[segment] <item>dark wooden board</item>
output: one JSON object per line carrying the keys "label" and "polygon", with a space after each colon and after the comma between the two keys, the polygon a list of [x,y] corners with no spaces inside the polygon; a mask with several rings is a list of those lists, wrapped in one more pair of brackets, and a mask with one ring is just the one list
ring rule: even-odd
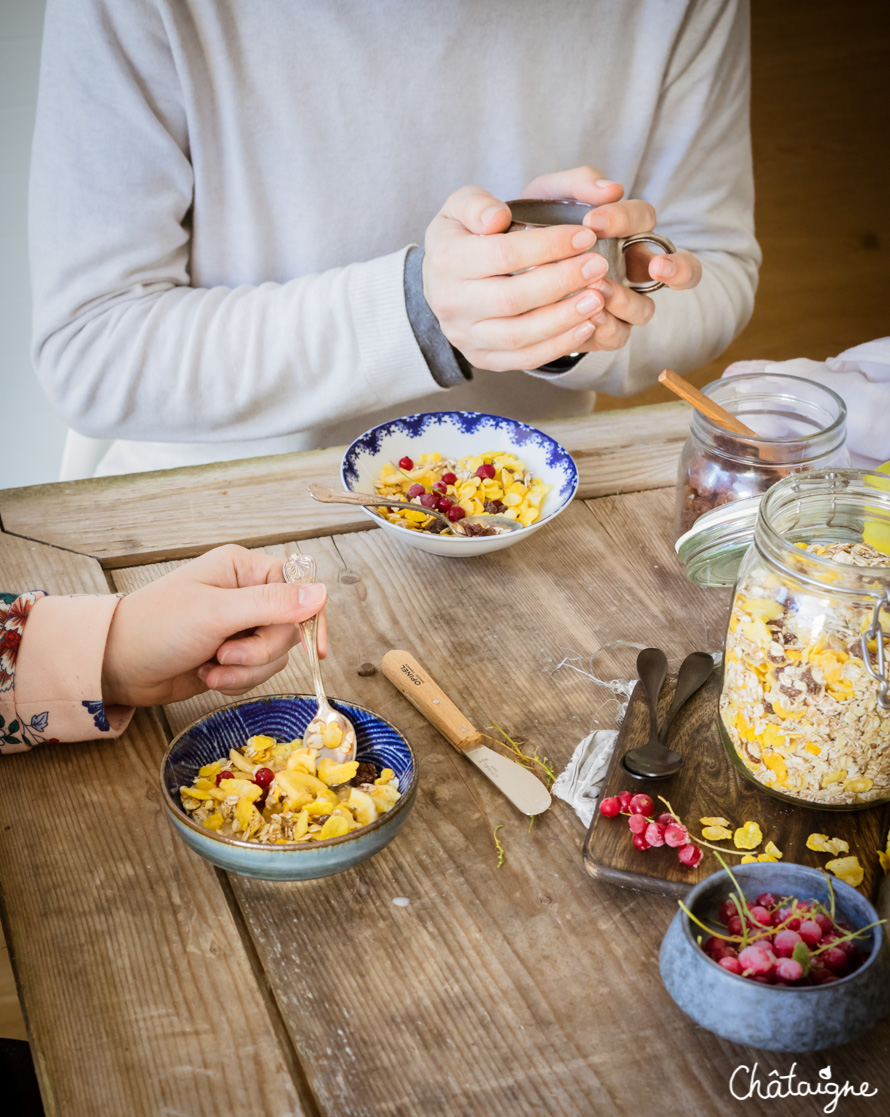
{"label": "dark wooden board", "polygon": [[[613,796],[625,789],[649,794],[666,798],[694,836],[701,836],[700,817],[723,816],[735,827],[749,820],[757,822],[763,831],[763,842],[753,853],[761,853],[770,840],[783,852],[783,860],[822,868],[833,856],[806,849],[807,836],[815,831],[846,840],[866,872],[861,891],[873,899],[882,876],[876,853],[885,844],[890,820],[890,804],[856,811],[820,810],[787,802],[763,791],[741,774],[729,757],[718,729],[719,676],[717,672],[678,714],[669,734],[668,744],[686,758],[683,767],[671,777],[662,780],[634,779],[622,768],[621,759],[628,750],[644,745],[649,735],[649,715],[645,696],[639,683],[632,695],[603,787],[603,796]],[[597,811],[588,832],[582,856],[590,876],[623,886],[683,897],[690,887],[720,868],[714,852],[704,847],[704,857],[696,869],[681,865],[675,850],[666,846],[640,851],[633,847],[626,817],[606,818]],[[662,720],[673,695],[675,679],[667,679],[658,704]],[[730,866],[740,862],[740,857],[726,857]],[[734,848],[731,841],[718,843]]]}

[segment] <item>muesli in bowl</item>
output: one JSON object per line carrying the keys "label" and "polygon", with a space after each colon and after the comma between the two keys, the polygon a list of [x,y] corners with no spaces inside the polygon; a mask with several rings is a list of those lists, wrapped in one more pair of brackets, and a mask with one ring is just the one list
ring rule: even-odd
{"label": "muesli in bowl", "polygon": [[499,534],[501,530],[495,517],[502,516],[528,528],[540,518],[542,503],[552,487],[533,475],[524,462],[514,454],[504,451],[495,451],[455,458],[443,457],[437,450],[419,454],[417,460],[405,455],[397,463],[385,462],[375,483],[375,490],[379,495],[415,503],[418,509],[381,509],[391,523],[410,529],[440,534],[449,530],[443,520],[429,514],[428,508],[444,512],[450,522],[457,523],[469,516],[491,516],[491,524],[477,520],[462,527],[463,534],[471,536],[488,536]]}

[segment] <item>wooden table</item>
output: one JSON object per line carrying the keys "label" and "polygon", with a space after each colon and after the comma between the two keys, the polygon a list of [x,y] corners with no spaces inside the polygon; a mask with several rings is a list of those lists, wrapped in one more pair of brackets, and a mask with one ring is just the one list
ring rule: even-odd
{"label": "wooden table", "polygon": [[[669,532],[677,456],[688,424],[684,405],[668,404],[546,425],[575,454],[581,473],[580,497],[557,521],[519,547],[460,563],[396,544],[354,510],[314,504],[304,494],[306,481],[334,477],[338,450],[0,492],[2,589],[68,593],[134,589],[212,544],[234,540],[282,555],[298,546],[314,556],[330,594],[329,690],[379,711],[409,735],[420,756],[421,784],[416,806],[401,836],[375,858],[339,876],[308,883],[276,884],[223,875],[185,848],[162,817],[156,785],[159,761],[171,734],[222,700],[216,694],[138,714],[121,741],[43,748],[1,761],[0,879],[3,918],[48,1114],[89,1117],[142,1115],[425,1115],[766,1114],[788,1117],[821,1113],[825,1100],[734,1101],[728,1083],[737,1066],[758,1064],[763,1082],[773,1070],[815,1083],[828,1062],[835,1081],[881,1088],[877,1097],[842,1099],[837,1112],[879,1114],[890,1096],[890,1022],[857,1043],[819,1056],[768,1055],[725,1042],[691,1024],[670,1001],[659,979],[656,953],[676,906],[671,900],[593,882],[582,866],[583,824],[561,800],[532,827],[428,726],[380,674],[360,678],[356,668],[394,646],[408,649],[430,668],[482,728],[494,722],[540,746],[560,770],[590,728],[611,725],[608,693],[560,662],[616,640],[659,644],[673,657],[720,644],[728,594],[690,587],[674,559]],[[298,654],[261,692],[311,690],[306,664]],[[492,832],[497,827],[507,859],[500,868]]]}

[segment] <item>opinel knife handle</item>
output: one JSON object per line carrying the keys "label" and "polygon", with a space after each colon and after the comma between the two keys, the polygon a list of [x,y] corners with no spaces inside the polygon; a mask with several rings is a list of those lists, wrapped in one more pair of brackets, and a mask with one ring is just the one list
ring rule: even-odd
{"label": "opinel knife handle", "polygon": [[401,650],[391,650],[384,655],[381,665],[384,675],[459,752],[483,745],[483,738],[469,720],[445,694],[424,668],[408,652]]}

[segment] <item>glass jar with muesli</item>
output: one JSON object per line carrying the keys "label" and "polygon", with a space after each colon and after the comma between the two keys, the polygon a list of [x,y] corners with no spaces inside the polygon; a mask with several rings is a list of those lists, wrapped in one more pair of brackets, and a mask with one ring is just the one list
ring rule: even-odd
{"label": "glass jar with muesli", "polygon": [[850,466],[850,459],[846,447],[846,406],[834,391],[803,378],[773,373],[758,373],[730,376],[703,387],[704,393],[760,435],[757,439],[730,433],[696,410],[691,417],[689,437],[683,449],[679,466],[674,528],[677,538],[687,532],[701,515],[718,506],[764,493],[772,484],[791,473],[818,468]]}
{"label": "glass jar with muesli", "polygon": [[753,541],[740,567],[728,626],[719,709],[721,729],[731,756],[748,776],[777,796],[822,808],[854,809],[890,800],[890,478],[881,473],[855,470],[822,470],[790,476],[777,483],[761,500]]}

